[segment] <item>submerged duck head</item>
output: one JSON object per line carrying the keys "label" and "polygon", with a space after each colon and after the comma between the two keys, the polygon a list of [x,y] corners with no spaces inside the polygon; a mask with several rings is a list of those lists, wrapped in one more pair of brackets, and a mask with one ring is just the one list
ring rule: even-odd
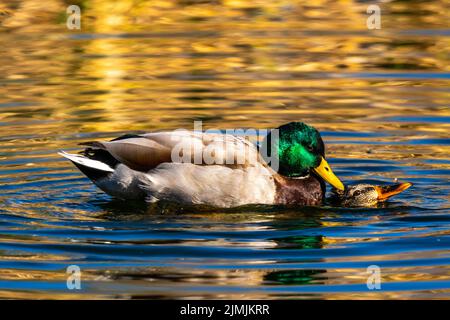
{"label": "submerged duck head", "polygon": [[402,192],[413,185],[410,183],[402,183],[386,186],[376,186],[368,184],[360,184],[349,186],[343,191],[332,189],[333,194],[330,202],[344,206],[371,206],[375,205],[380,202],[384,202],[391,197]]}
{"label": "submerged duck head", "polygon": [[[301,122],[292,122],[287,124],[283,125],[278,128],[278,142],[277,146],[278,150],[279,168],[278,173],[287,177],[299,177],[304,176],[313,171],[324,180],[329,183],[335,188],[339,190],[344,190],[344,185],[335,175],[325,159],[325,149],[323,141],[319,132],[313,127]],[[272,137],[270,133],[266,139],[267,146],[270,149],[270,145],[267,141],[271,141]]]}

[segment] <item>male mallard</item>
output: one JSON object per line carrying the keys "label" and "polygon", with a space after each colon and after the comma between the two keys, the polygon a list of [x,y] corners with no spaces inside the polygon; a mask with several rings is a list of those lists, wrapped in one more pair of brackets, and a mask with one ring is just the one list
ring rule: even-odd
{"label": "male mallard", "polygon": [[[135,135],[125,135],[107,142],[94,142],[84,143],[89,146],[80,154],[69,154],[64,152],[58,153],[71,161],[103,191],[113,196],[124,199],[144,199],[149,202],[163,200],[189,204],[203,204],[221,207],[231,207],[249,204],[282,204],[315,205],[321,204],[325,191],[325,180],[337,189],[344,190],[343,184],[334,174],[325,159],[324,144],[319,132],[315,128],[300,122],[291,122],[278,128],[278,141],[275,145],[279,164],[277,172],[262,158],[257,147],[242,137],[213,133],[182,131],[159,132]],[[246,161],[238,164],[224,160],[229,159],[230,155],[235,158],[242,154],[257,161]],[[201,161],[174,161],[174,155],[182,157]],[[215,159],[213,163],[201,159],[208,152]],[[272,133],[265,138],[270,141]]]}

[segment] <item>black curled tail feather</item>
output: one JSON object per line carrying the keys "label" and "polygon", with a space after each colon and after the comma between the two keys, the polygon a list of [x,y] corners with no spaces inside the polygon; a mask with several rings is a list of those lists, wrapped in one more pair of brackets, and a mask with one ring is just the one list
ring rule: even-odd
{"label": "black curled tail feather", "polygon": [[116,159],[106,150],[89,147],[79,153],[90,159],[99,161],[106,164],[112,168],[115,168],[120,162]]}

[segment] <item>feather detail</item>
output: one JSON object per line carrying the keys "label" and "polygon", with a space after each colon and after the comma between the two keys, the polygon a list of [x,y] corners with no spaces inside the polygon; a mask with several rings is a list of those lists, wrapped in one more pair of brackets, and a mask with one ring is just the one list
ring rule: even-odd
{"label": "feather detail", "polygon": [[84,157],[84,156],[76,154],[70,154],[63,151],[59,151],[58,154],[64,157],[77,164],[88,167],[94,169],[106,172],[114,172],[114,169],[112,168],[108,165],[102,162]]}
{"label": "feather detail", "polygon": [[150,196],[153,202],[156,199],[181,203],[192,204],[205,204],[220,207],[233,207],[251,203],[270,204],[274,202],[276,188],[272,174],[265,167],[261,166],[238,168],[232,168],[218,165],[202,166],[184,163],[164,163],[146,174],[148,179],[141,184],[141,188],[145,189]]}

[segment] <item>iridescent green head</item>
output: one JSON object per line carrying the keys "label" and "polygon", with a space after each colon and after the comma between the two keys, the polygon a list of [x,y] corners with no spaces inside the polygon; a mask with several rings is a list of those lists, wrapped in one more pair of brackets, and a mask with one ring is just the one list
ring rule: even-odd
{"label": "iridescent green head", "polygon": [[325,152],[323,142],[319,132],[314,128],[302,122],[293,122],[283,125],[278,128],[279,132],[278,154],[279,158],[279,173],[289,177],[298,176],[303,176],[307,174],[309,170],[319,166]]}
{"label": "iridescent green head", "polygon": [[337,189],[344,190],[343,184],[334,174],[325,159],[325,149],[323,141],[319,132],[313,127],[301,122],[292,122],[287,124],[283,125],[278,128],[278,144],[278,148],[279,174],[289,177],[294,177],[303,176],[307,174],[312,170]]}

